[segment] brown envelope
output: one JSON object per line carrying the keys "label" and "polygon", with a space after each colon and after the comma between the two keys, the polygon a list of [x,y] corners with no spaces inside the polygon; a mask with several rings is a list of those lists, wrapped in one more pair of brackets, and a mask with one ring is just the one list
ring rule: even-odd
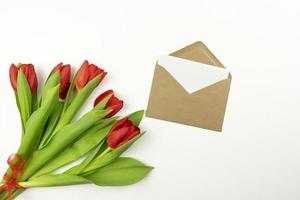
{"label": "brown envelope", "polygon": [[[221,131],[223,123],[231,80],[231,74],[229,73],[228,78],[203,88],[192,93],[188,93],[180,83],[162,66],[157,63],[155,69],[148,105],[146,112],[146,116],[150,117],[184,124],[198,127],[217,131]],[[197,62],[215,66],[225,68],[221,63],[202,42],[196,42],[169,55]]]}

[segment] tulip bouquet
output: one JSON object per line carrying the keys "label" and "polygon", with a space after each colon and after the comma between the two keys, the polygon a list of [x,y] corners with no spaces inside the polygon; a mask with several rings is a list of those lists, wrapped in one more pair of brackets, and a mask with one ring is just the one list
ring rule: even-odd
{"label": "tulip bouquet", "polygon": [[[19,194],[25,189],[33,187],[70,185],[91,183],[101,186],[121,186],[133,184],[144,178],[153,168],[135,159],[127,157],[120,157],[132,144],[144,134],[138,127],[143,116],[143,111],[138,111],[120,119],[114,115],[123,107],[123,101],[116,97],[112,90],[108,90],[97,97],[91,110],[78,119],[74,119],[80,108],[92,92],[106,76],[107,72],[85,60],[82,65],[72,79],[70,65],[59,64],[51,71],[39,96],[37,92],[37,78],[33,64],[12,64],[10,68],[10,81],[15,93],[16,102],[20,115],[22,127],[21,142],[17,152],[9,157],[7,161],[9,167],[0,183],[0,200],[15,198]],[[77,163],[65,170],[59,169],[73,162]]]}

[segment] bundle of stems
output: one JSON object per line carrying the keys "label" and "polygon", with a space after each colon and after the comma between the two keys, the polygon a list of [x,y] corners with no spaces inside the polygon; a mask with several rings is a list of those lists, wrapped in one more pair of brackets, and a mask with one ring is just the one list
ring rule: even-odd
{"label": "bundle of stems", "polygon": [[[143,110],[138,111],[121,118],[114,116],[123,106],[123,101],[116,97],[113,91],[109,90],[99,95],[95,100],[93,108],[81,117],[76,118],[77,113],[93,91],[105,77],[107,72],[95,65],[85,60],[72,79],[71,66],[60,63],[51,71],[39,96],[37,92],[38,85],[36,73],[33,64],[12,64],[10,68],[10,81],[15,93],[16,103],[20,114],[22,129],[21,142],[17,151],[9,157],[7,162],[9,166],[0,183],[0,200],[13,199],[26,189],[33,187],[59,186],[91,183],[101,186],[121,186],[133,184],[144,178],[153,168],[133,158],[119,156],[145,133],[139,129],[139,125],[144,114]],[[64,171],[60,169],[66,166],[73,166]],[[69,163],[78,163],[72,165]]]}

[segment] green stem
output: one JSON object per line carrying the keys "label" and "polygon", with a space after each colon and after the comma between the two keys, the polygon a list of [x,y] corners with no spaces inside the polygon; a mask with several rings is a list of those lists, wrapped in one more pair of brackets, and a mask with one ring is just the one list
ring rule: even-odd
{"label": "green stem", "polygon": [[26,181],[22,182],[19,182],[19,185],[26,188],[39,187],[45,187],[62,186],[79,184],[83,184],[90,183],[90,181],[81,176],[65,174],[58,174],[56,175],[44,175],[31,180]]}
{"label": "green stem", "polygon": [[108,147],[95,159],[98,159],[110,151],[112,150],[110,149],[112,148]]}
{"label": "green stem", "polygon": [[13,192],[12,197],[13,200],[15,198],[23,192],[26,190],[22,189],[17,189],[17,190]]}
{"label": "green stem", "polygon": [[[25,190],[22,189],[13,189],[11,198],[14,199]],[[0,193],[0,200],[7,200],[7,193],[8,192],[4,191]]]}
{"label": "green stem", "polygon": [[[23,192],[26,190],[23,189],[15,189],[15,192],[14,190],[11,197],[13,198],[11,199],[14,199]],[[6,200],[6,199],[5,198],[5,200]]]}

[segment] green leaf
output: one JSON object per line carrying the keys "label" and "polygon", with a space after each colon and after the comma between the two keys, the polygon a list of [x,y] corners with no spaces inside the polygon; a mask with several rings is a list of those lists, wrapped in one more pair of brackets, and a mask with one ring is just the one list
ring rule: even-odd
{"label": "green leaf", "polygon": [[21,121],[22,131],[22,135],[21,139],[22,139],[25,133],[25,127],[23,123],[22,115],[20,107],[18,100],[18,98],[17,94],[15,94],[15,98],[19,113]]}
{"label": "green leaf", "polygon": [[58,174],[56,175],[44,175],[30,180],[25,182],[19,182],[20,185],[25,188],[38,187],[57,186],[62,186],[80,184],[88,183],[91,182],[83,177],[69,174]]}
{"label": "green leaf", "polygon": [[143,179],[153,168],[154,167],[147,166],[141,162],[135,159],[131,158],[122,157],[117,159],[112,163],[111,164],[101,168],[96,171],[95,172],[84,177],[97,185],[102,186],[121,186],[130,185],[135,183]]}
{"label": "green leaf", "polygon": [[104,120],[103,120],[98,124],[86,131],[83,136],[79,138],[76,142],[70,145],[69,147],[49,161],[46,165],[30,178],[34,178],[45,174],[48,174],[59,168],[76,160],[77,160],[87,153],[101,142],[106,136],[109,131],[116,120],[114,119],[106,119]]}
{"label": "green leaf", "polygon": [[25,132],[25,134],[22,140],[20,147],[18,151],[18,154],[22,155],[25,160],[29,157],[32,152],[36,149],[39,142],[43,133],[44,128],[49,117],[55,106],[58,102],[58,95],[59,85],[48,91],[46,97],[45,95],[45,100],[40,108],[33,113],[29,119],[26,125]]}
{"label": "green leaf", "polygon": [[100,109],[104,109],[107,103],[113,95],[111,94],[108,95],[96,105],[95,109],[102,110]]}
{"label": "green leaf", "polygon": [[22,125],[25,129],[26,123],[31,115],[32,103],[32,97],[30,87],[26,78],[22,70],[20,70],[18,71],[17,84],[17,101],[20,113],[21,115]]}
{"label": "green leaf", "polygon": [[143,132],[138,135],[123,145],[104,154],[102,154],[99,156],[86,167],[82,172],[82,174],[86,174],[84,175],[91,173],[95,170],[102,167],[107,165],[114,161],[116,159],[125,151],[137,140],[145,133]]}
{"label": "green leaf", "polygon": [[104,143],[104,141],[103,141],[96,147],[95,148],[81,163],[71,168],[65,172],[64,173],[68,174],[72,174],[79,175],[92,161],[97,155],[102,147]]}
{"label": "green leaf", "polygon": [[27,161],[27,164],[23,170],[23,172],[20,177],[20,180],[26,180],[35,173],[50,160],[53,158],[59,153],[66,149],[70,145],[76,141],[82,134],[108,114],[109,112],[105,110],[100,111],[96,110],[92,110],[84,115],[79,120],[69,124],[65,126],[54,135],[48,145],[41,149],[33,153],[31,159]]}
{"label": "green leaf", "polygon": [[134,126],[139,126],[140,123],[144,114],[144,110],[140,110],[138,111],[137,111],[127,116],[129,120],[130,120],[136,125]]}
{"label": "green leaf", "polygon": [[36,111],[38,108],[39,107],[38,102],[37,95],[33,95],[35,96],[32,96],[32,112]]}
{"label": "green leaf", "polygon": [[52,75],[50,75],[44,86],[41,98],[41,102],[39,103],[42,103],[43,102],[46,95],[49,90],[54,87],[58,85],[59,83],[60,85],[60,72],[58,71]]}
{"label": "green leaf", "polygon": [[46,144],[47,145],[50,140],[50,139],[53,134],[53,132],[57,123],[60,118],[61,113],[63,108],[63,104],[62,102],[58,102],[58,103],[55,107],[55,108],[51,114],[48,120],[47,126],[41,142],[40,141],[39,149],[43,148]]}
{"label": "green leaf", "polygon": [[77,74],[77,71],[76,73],[72,80],[67,93],[64,103],[64,107],[62,113],[63,114],[66,110],[70,104],[73,99],[73,96],[75,88],[75,82]]}
{"label": "green leaf", "polygon": [[76,96],[67,109],[64,113],[63,112],[61,118],[59,121],[54,132],[54,133],[59,130],[64,126],[70,122],[73,118],[84,103],[85,101],[96,87],[97,86],[99,81],[101,78],[101,74],[100,74],[88,83],[85,87],[78,91],[77,95]]}

